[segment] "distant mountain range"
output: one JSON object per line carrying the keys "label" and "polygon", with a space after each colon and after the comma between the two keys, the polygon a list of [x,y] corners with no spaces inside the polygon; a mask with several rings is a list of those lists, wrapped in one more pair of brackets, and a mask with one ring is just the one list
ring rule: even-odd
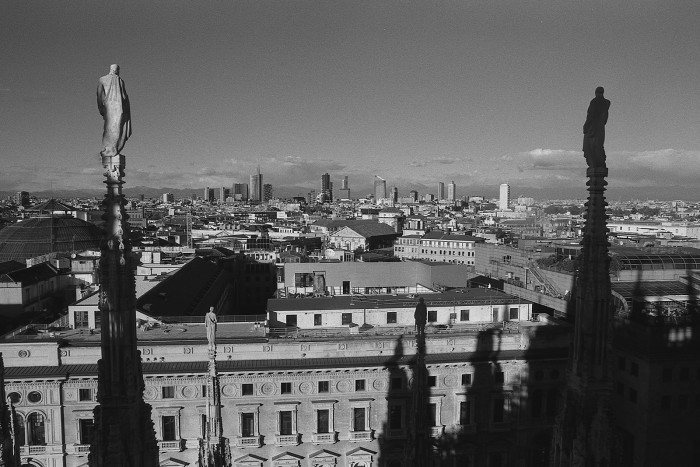
{"label": "distant mountain range", "polygon": [[[609,187],[605,194],[608,201],[644,200],[648,199],[697,201],[699,197],[697,187],[671,186],[661,187],[641,187],[623,188]],[[534,188],[511,185],[511,198],[522,196],[538,199],[585,199],[587,195],[586,186],[582,183],[580,187],[571,188],[553,187]],[[136,198],[142,194],[147,198],[160,198],[163,193],[173,193],[176,199],[188,198],[193,194],[202,197],[204,187],[196,189],[182,189],[169,187],[163,188],[156,188],[141,186],[124,188],[125,195],[129,198]],[[94,190],[78,189],[76,190],[60,190],[33,192],[29,194],[42,198],[54,197],[59,198],[84,198],[103,197],[105,190]],[[484,196],[488,198],[498,198],[499,186],[471,187],[458,187],[458,196]],[[280,186],[273,189],[275,197],[289,198],[293,196],[305,196],[311,189],[295,186]],[[407,196],[409,191],[415,189],[421,196],[427,192],[435,193],[434,188],[423,186],[411,186],[399,192],[399,196]],[[373,188],[368,186],[357,189],[351,187],[351,194],[354,198],[363,197],[373,192]],[[17,193],[0,190],[0,196],[4,199]],[[315,191],[320,192],[320,185]]]}

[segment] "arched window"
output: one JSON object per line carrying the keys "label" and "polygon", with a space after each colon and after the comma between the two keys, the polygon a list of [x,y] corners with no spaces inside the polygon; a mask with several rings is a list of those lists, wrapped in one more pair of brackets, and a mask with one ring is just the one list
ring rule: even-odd
{"label": "arched window", "polygon": [[46,445],[45,432],[45,418],[43,414],[36,412],[32,412],[27,418],[27,435],[28,433],[27,441],[29,445]]}

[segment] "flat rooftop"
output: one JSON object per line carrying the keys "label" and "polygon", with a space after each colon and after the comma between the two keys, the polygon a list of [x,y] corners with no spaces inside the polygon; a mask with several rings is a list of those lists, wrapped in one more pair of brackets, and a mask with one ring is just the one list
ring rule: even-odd
{"label": "flat rooftop", "polygon": [[276,312],[314,310],[359,309],[374,308],[378,309],[387,308],[415,308],[421,298],[425,299],[426,306],[437,306],[514,303],[532,303],[524,299],[494,289],[484,288],[467,288],[441,293],[428,293],[405,295],[350,295],[301,298],[269,299],[267,307],[268,311]]}

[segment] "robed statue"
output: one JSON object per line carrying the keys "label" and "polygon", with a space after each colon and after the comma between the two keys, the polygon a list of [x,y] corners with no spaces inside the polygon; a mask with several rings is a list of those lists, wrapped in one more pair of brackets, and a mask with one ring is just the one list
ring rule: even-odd
{"label": "robed statue", "polygon": [[120,154],[126,142],[132,133],[129,101],[123,80],[119,77],[119,66],[113,63],[108,74],[99,79],[97,90],[97,102],[99,111],[104,120],[104,126],[101,156],[115,156]]}
{"label": "robed statue", "polygon": [[205,316],[205,322],[207,338],[209,348],[215,348],[216,344],[215,341],[216,330],[217,324],[217,316],[212,305],[209,310]]}
{"label": "robed statue", "polygon": [[583,127],[583,150],[586,161],[589,168],[606,168],[606,156],[604,148],[605,134],[605,128],[608,118],[608,112],[611,102],[603,97],[604,91],[604,87],[598,87],[595,91],[595,97],[590,103],[587,113],[587,117]]}

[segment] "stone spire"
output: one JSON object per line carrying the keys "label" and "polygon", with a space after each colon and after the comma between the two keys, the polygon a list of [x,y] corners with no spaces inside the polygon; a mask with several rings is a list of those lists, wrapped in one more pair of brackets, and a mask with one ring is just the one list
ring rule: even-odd
{"label": "stone spire", "polygon": [[581,263],[575,285],[574,338],[569,359],[569,370],[562,408],[556,420],[552,460],[554,466],[604,466],[613,465],[611,457],[613,452],[610,401],[612,389],[609,364],[609,352],[611,345],[612,314],[608,248],[604,194],[608,170],[605,166],[588,168],[588,196]]}
{"label": "stone spire", "polygon": [[7,467],[21,467],[20,448],[16,438],[17,430],[16,416],[12,400],[7,402],[4,386],[4,363],[2,357],[2,353],[0,353],[0,466]]}
{"label": "stone spire", "polygon": [[[101,328],[101,358],[98,363],[98,404],[94,410],[95,432],[90,448],[89,465],[95,467],[154,467],[158,465],[158,449],[151,417],[151,407],[143,401],[144,384],[136,336],[134,264],[129,237],[129,229],[122,191],[125,163],[121,150],[127,137],[125,131],[125,120],[130,118],[127,96],[117,68],[114,64],[110,74],[100,79],[98,86],[98,107],[105,121],[101,159],[106,178],[107,193],[103,202],[105,213],[101,218],[105,221],[99,268]],[[128,135],[132,134],[128,124]]]}
{"label": "stone spire", "polygon": [[216,335],[217,319],[212,306],[205,317],[205,322],[208,344],[208,359],[206,421],[206,438],[202,440],[200,446],[199,463],[200,467],[231,467],[231,453],[228,439],[223,437],[220,394],[220,386],[216,366]]}

